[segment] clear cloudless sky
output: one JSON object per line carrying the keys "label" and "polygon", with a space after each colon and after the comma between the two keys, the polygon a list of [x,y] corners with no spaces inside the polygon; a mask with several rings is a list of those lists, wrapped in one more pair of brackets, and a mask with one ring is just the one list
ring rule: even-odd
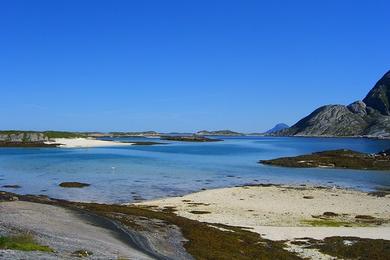
{"label": "clear cloudless sky", "polygon": [[329,0],[315,1],[310,0],[282,1],[218,0],[138,1],[57,0],[39,1],[2,0],[0,4],[0,129],[107,131],[155,130],[160,131],[186,131],[226,129],[248,132],[257,132],[265,130],[280,122],[292,124],[319,106],[326,104],[347,104],[364,97],[377,81],[390,67],[390,1]]}

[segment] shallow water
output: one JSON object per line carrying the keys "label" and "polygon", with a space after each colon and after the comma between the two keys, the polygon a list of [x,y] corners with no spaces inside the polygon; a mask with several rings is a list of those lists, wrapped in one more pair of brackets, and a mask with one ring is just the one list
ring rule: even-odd
{"label": "shallow water", "polygon": [[[365,190],[371,190],[379,187],[386,188],[390,187],[390,174],[385,172],[330,169],[296,169],[267,166],[256,163],[261,159],[268,159],[283,156],[291,156],[324,150],[346,148],[363,152],[376,152],[390,147],[390,140],[318,138],[260,137],[218,137],[224,139],[224,142],[202,143],[187,143],[171,142],[165,145],[93,148],[82,149],[42,148],[0,148],[0,186],[18,184],[21,189],[1,189],[19,193],[42,194],[58,198],[82,201],[115,202],[128,202],[138,198],[149,199],[181,195],[206,188],[226,187],[250,183],[306,183],[322,185],[337,185]],[[69,189],[58,187],[59,183],[64,181],[76,181],[90,183],[90,187],[79,189]],[[159,139],[139,138],[123,138],[119,140],[160,141]]]}

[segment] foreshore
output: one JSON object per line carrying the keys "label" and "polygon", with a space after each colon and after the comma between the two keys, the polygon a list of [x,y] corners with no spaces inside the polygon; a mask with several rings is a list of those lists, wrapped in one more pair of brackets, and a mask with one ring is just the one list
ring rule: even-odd
{"label": "foreshore", "polygon": [[[7,250],[0,250],[0,256],[13,257],[46,257],[51,260],[60,257],[71,258],[72,251],[79,249],[91,251],[95,257],[150,259],[212,259],[221,255],[228,259],[335,259],[348,257],[348,249],[373,259],[381,259],[389,253],[390,237],[390,195],[385,193],[368,193],[354,190],[320,186],[261,184],[201,191],[187,195],[129,204],[108,204],[86,203],[52,199],[43,196],[21,195],[0,191],[0,235],[6,236],[18,229],[34,234],[40,242],[54,249],[56,253],[26,252]],[[95,245],[95,240],[101,243]]]}
{"label": "foreshore", "polygon": [[390,195],[384,195],[380,197],[370,195],[364,192],[346,189],[308,186],[274,185],[260,185],[256,186],[247,186],[209,190],[199,192],[180,197],[175,197],[137,203],[136,205],[150,206],[157,209],[170,208],[179,216],[208,223],[215,223],[233,226],[245,227],[249,230],[260,234],[264,237],[273,240],[289,240],[304,237],[319,239],[332,236],[352,236],[375,239],[383,239],[390,240]]}

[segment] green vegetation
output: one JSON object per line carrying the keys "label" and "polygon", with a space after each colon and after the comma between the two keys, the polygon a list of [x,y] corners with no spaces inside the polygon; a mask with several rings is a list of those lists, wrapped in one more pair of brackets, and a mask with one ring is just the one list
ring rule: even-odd
{"label": "green vegetation", "polygon": [[329,168],[361,169],[368,170],[384,170],[382,171],[390,170],[390,155],[385,153],[369,154],[361,153],[349,150],[334,150],[332,151],[327,151],[319,152],[307,155],[303,155],[294,157],[286,157],[269,160],[261,160],[260,163],[270,165],[287,167],[306,168],[316,167]]}
{"label": "green vegetation", "polygon": [[[185,250],[197,259],[279,259],[300,259],[294,254],[283,249],[284,245],[283,242],[279,242],[262,239],[260,235],[237,227],[233,227],[222,225],[214,225],[214,227],[209,224],[181,217],[176,215],[170,211],[153,211],[145,207],[113,205],[90,203],[74,203],[73,206],[80,207],[91,212],[111,218],[127,226],[137,229],[143,228],[122,215],[144,217],[162,220],[170,224],[178,226],[181,230],[184,236],[188,241],[184,243]],[[218,229],[223,228],[224,230]]]}
{"label": "green vegetation", "polygon": [[77,182],[63,182],[59,184],[60,187],[67,188],[81,188],[90,186],[90,184]]}
{"label": "green vegetation", "polygon": [[311,220],[311,219],[309,220],[302,220],[301,223],[307,225],[318,227],[345,227],[356,226],[356,224],[352,222],[349,222],[332,219],[315,219]]}
{"label": "green vegetation", "polygon": [[310,240],[308,248],[314,248],[319,249],[319,251],[325,254],[333,256],[342,259],[363,259],[378,260],[389,259],[390,253],[390,240],[374,239],[367,239],[355,237],[327,237],[323,241],[315,240]]}
{"label": "green vegetation", "polygon": [[28,131],[12,130],[2,130],[1,132],[0,130],[0,135],[8,135],[15,134],[30,133],[39,133],[35,131]]}
{"label": "green vegetation", "polygon": [[45,132],[41,132],[50,139],[61,138],[75,138],[86,137],[86,135],[84,134],[72,132],[58,131],[43,131]]}
{"label": "green vegetation", "polygon": [[22,234],[18,235],[5,237],[6,236],[0,236],[0,249],[9,249],[13,250],[30,251],[38,251],[49,252],[53,252],[53,251],[50,247],[41,245],[37,243],[31,234],[25,233],[27,234]]}

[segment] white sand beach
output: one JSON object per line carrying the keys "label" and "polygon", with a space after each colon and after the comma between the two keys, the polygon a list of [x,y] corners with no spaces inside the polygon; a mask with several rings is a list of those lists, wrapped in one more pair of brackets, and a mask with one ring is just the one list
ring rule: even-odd
{"label": "white sand beach", "polygon": [[[390,240],[390,196],[376,197],[360,191],[334,188],[326,188],[294,186],[246,186],[240,187],[216,189],[203,191],[180,197],[176,197],[138,203],[136,205],[155,206],[159,208],[174,207],[178,215],[192,219],[210,223],[219,223],[228,225],[246,227],[253,231],[263,235],[263,237],[274,240],[290,240],[296,238],[309,237],[317,239],[333,236],[354,236],[368,238]],[[335,214],[329,217],[324,216],[324,212],[330,212]],[[370,218],[365,220],[360,218]]]}
{"label": "white sand beach", "polygon": [[57,138],[52,141],[48,142],[45,143],[50,144],[57,143],[61,145],[58,147],[65,148],[84,148],[101,147],[122,146],[128,146],[133,144],[131,143],[124,143],[112,141],[99,140],[91,138]]}

